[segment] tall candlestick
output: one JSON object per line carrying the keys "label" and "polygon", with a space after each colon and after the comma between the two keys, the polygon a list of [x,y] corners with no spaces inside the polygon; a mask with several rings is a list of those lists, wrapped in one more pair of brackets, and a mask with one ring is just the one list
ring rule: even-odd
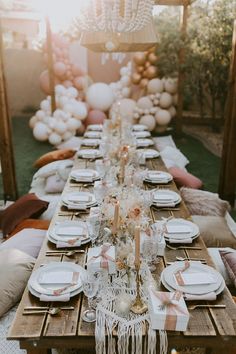
{"label": "tall candlestick", "polygon": [[119,227],[119,214],[120,204],[118,200],[115,205],[114,213],[114,217],[112,229],[112,233],[114,236],[117,232]]}
{"label": "tall candlestick", "polygon": [[140,267],[140,226],[136,226],[135,229],[135,236],[134,234],[135,238],[135,267],[138,268]]}

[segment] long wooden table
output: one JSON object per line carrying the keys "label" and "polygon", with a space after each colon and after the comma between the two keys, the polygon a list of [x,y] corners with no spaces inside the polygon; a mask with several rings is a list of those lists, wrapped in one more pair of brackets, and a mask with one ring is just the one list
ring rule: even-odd
{"label": "long wooden table", "polygon": [[[95,335],[94,337],[95,324],[87,323],[83,321],[81,315],[87,307],[87,299],[82,293],[72,298],[67,305],[74,306],[74,311],[63,310],[60,316],[40,315],[23,316],[22,313],[25,307],[30,306],[46,306],[50,307],[50,303],[43,303],[29,293],[28,289],[26,288],[19,306],[13,323],[9,333],[8,339],[20,341],[20,347],[26,349],[28,354],[34,354],[38,353],[43,354],[50,353],[50,348],[78,348],[78,352],[85,353],[95,353]],[[168,336],[169,348],[196,347],[203,347],[207,348],[207,353],[221,353],[224,351],[230,354],[230,349],[236,348],[236,306],[233,301],[229,291],[226,287],[222,294],[220,294],[214,304],[226,304],[226,309],[195,309],[191,314],[187,330],[184,332],[168,332]],[[166,248],[165,254],[161,262],[157,265],[154,276],[157,281],[159,289],[164,289],[160,283],[160,274],[168,262],[175,261],[176,256],[187,257],[206,258],[207,264],[213,266],[213,264],[206,247],[201,237],[198,237],[194,242],[194,246],[198,246],[202,248],[201,250],[189,250],[185,249],[173,250]],[[56,249],[54,245],[45,239],[34,269],[36,269],[46,263],[54,261],[59,262],[63,261],[70,262],[76,262],[81,265],[85,265],[86,254],[77,254],[72,257],[60,256],[54,256],[46,257],[46,251]],[[164,216],[174,215],[176,217],[180,217],[190,219],[190,215],[183,201],[182,200],[176,211],[158,211],[151,207],[151,216],[153,220],[157,220]],[[78,220],[86,216],[76,216],[76,212],[66,210],[60,204],[49,227],[53,227],[55,221],[72,220]],[[147,160],[147,167],[150,169],[166,170],[165,166],[160,158]],[[87,160],[79,159],[75,160],[74,168],[94,168],[94,163]],[[75,183],[68,180],[63,193],[74,190],[80,190],[80,184]],[[171,182],[166,186],[161,186],[178,192],[175,183]],[[65,305],[65,303],[54,303],[55,306]],[[148,186],[145,188],[152,188]],[[159,346],[158,339],[157,346]]]}

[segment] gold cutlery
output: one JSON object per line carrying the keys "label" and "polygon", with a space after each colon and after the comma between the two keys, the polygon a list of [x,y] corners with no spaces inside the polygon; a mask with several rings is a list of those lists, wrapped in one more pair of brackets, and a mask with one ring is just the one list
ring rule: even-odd
{"label": "gold cutlery", "polygon": [[217,305],[211,304],[213,305],[209,304],[199,304],[197,305],[192,305],[188,306],[188,310],[190,310],[190,311],[195,309],[198,308],[224,308],[227,306],[225,305]]}
{"label": "gold cutlery", "polygon": [[176,255],[176,260],[181,261],[189,260],[190,261],[195,261],[206,262],[206,259],[195,258],[187,257],[177,257]]}
{"label": "gold cutlery", "polygon": [[59,256],[63,255],[69,257],[70,257],[76,254],[77,253],[85,253],[85,250],[73,250],[69,251],[48,251],[46,252],[46,256]]}
{"label": "gold cutlery", "polygon": [[184,249],[191,250],[191,249],[196,250],[202,250],[202,248],[197,246],[179,246],[177,247],[171,246],[168,244],[167,243],[166,247],[172,250]]}
{"label": "gold cutlery", "polygon": [[[25,307],[24,310],[25,311],[29,310],[28,311],[32,310],[32,311],[36,310],[34,311],[41,310],[49,310],[49,307],[47,306],[48,307],[44,306],[27,306],[29,307]],[[60,307],[61,310],[74,310],[74,306],[63,306],[65,307]],[[54,308],[53,306],[51,309]]]}
{"label": "gold cutlery", "polygon": [[58,314],[60,313],[62,309],[60,308],[54,307],[47,310],[44,310],[30,311],[23,312],[23,315],[33,315],[44,314],[48,314],[52,316],[60,315]]}

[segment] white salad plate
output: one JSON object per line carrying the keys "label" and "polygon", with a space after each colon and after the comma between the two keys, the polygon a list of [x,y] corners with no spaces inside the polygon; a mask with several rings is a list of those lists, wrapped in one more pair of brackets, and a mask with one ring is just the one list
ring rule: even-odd
{"label": "white salad plate", "polygon": [[79,221],[74,221],[70,221],[60,222],[58,223],[52,228],[48,231],[47,235],[50,235],[50,240],[53,239],[53,243],[57,243],[59,241],[65,242],[65,243],[69,241],[77,241],[77,240],[81,242],[81,244],[84,244],[90,241],[88,230],[86,223],[87,222]]}
{"label": "white salad plate", "polygon": [[152,192],[153,199],[152,204],[159,207],[173,207],[181,202],[181,196],[177,193],[171,190],[167,189],[159,189]]}
{"label": "white salad plate", "polygon": [[144,138],[136,138],[136,146],[139,147],[147,147],[153,145],[154,145],[154,143],[152,139]]}
{"label": "white salad plate", "polygon": [[93,146],[95,147],[99,145],[101,141],[100,139],[94,138],[86,138],[82,140],[81,145],[86,146]]}
{"label": "white salad plate", "polygon": [[136,138],[146,138],[151,136],[151,133],[149,131],[143,130],[145,131],[134,131],[133,134]]}
{"label": "white salad plate", "polygon": [[85,159],[92,159],[101,158],[102,156],[102,154],[100,150],[96,149],[82,149],[77,152],[77,156]]}
{"label": "white salad plate", "polygon": [[147,171],[144,177],[144,181],[146,181],[155,184],[166,184],[172,181],[173,180],[173,176],[169,173],[164,171],[150,170],[148,171]]}
{"label": "white salad plate", "polygon": [[102,137],[102,132],[98,131],[88,131],[84,133],[84,137],[86,138],[90,138],[99,139]]}
{"label": "white salad plate", "polygon": [[142,131],[147,130],[147,126],[146,125],[138,124],[134,124],[132,127],[133,130],[136,131]]}
{"label": "white salad plate", "polygon": [[102,131],[103,129],[103,125],[101,124],[92,124],[88,126],[87,129],[87,130],[92,131]]}
{"label": "white salad plate", "polygon": [[82,206],[86,208],[87,207],[91,207],[97,204],[96,198],[95,198],[94,194],[87,192],[83,192],[77,191],[79,192],[70,192],[63,195],[62,199],[62,203],[64,206],[71,207],[75,207]]}
{"label": "white salad plate", "polygon": [[160,155],[160,154],[157,150],[151,149],[142,149],[144,150],[140,150],[140,154],[146,159],[150,159],[159,157]]}
{"label": "white salad plate", "polygon": [[81,182],[93,182],[99,179],[100,177],[99,173],[95,170],[91,169],[73,169],[70,174],[70,178],[76,181]]}
{"label": "white salad plate", "polygon": [[169,220],[166,224],[165,223],[164,236],[167,241],[176,240],[193,239],[197,238],[200,234],[199,226],[190,221],[180,218],[176,218]]}

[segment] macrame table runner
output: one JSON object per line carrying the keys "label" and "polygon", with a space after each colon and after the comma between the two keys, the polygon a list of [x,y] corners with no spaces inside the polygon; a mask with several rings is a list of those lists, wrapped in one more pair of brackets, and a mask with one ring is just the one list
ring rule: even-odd
{"label": "macrame table runner", "polygon": [[[148,312],[142,315],[136,315],[130,311],[127,317],[120,317],[115,310],[115,300],[117,296],[124,292],[124,289],[117,287],[111,287],[106,289],[105,293],[102,297],[102,301],[97,306],[95,335],[96,343],[96,354],[156,354],[156,341],[157,331],[152,329],[150,319]],[[166,354],[168,346],[166,331],[159,331],[160,343],[160,354]],[[135,299],[136,294],[136,290],[126,288],[125,292]],[[143,328],[147,327],[146,336],[143,335]],[[142,294],[143,298],[148,301],[147,296]],[[114,338],[114,331],[116,331],[117,339]]]}

